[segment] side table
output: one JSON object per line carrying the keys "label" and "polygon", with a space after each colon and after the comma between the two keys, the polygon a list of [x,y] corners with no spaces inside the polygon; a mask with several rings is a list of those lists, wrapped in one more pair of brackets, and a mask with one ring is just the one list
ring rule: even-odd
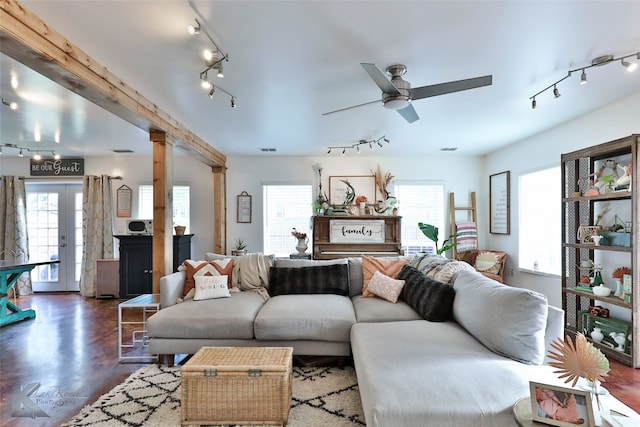
{"label": "side table", "polygon": [[[143,294],[118,304],[118,326],[119,344],[118,353],[120,362],[127,361],[158,361],[158,356],[149,355],[147,350],[148,344],[148,338],[146,332],[147,316],[160,310],[160,294]],[[131,308],[142,309],[142,316],[141,320],[133,321],[123,321],[123,309],[133,309]],[[123,341],[123,327],[126,325],[137,325],[141,328],[132,331],[131,342],[125,344]],[[123,349],[132,349],[136,348],[136,344],[140,344],[141,350],[140,354],[128,355],[124,355]]]}

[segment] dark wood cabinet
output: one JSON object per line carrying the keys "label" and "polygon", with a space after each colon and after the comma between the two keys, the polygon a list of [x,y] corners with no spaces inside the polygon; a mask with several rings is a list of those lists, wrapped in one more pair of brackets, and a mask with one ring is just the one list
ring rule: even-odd
{"label": "dark wood cabinet", "polygon": [[401,245],[401,216],[315,216],[313,223],[313,259],[332,259],[353,256],[360,256],[364,254],[374,256],[397,256],[402,254]]}
{"label": "dark wood cabinet", "polygon": [[[120,243],[120,299],[128,299],[143,294],[152,293],[152,267],[153,263],[152,250],[152,235],[120,235],[115,237],[119,239]],[[177,271],[178,266],[186,259],[191,258],[191,239],[194,235],[190,234],[189,235],[173,236],[173,271]]]}

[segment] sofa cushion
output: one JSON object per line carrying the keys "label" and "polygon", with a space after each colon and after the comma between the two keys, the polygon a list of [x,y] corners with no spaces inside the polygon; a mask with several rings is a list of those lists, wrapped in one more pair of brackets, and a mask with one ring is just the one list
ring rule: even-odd
{"label": "sofa cushion", "polygon": [[547,298],[542,294],[527,289],[511,287],[497,282],[476,272],[461,271],[453,285],[456,292],[453,307],[454,319],[488,348],[497,353],[528,364],[540,364],[544,361],[545,346],[544,337],[547,319]]}
{"label": "sofa cushion", "polygon": [[187,339],[254,339],[253,328],[253,322],[264,301],[259,292],[247,292],[232,292],[229,298],[211,299],[200,301],[186,300],[182,303],[165,308],[149,317],[147,325],[148,337]]}
{"label": "sofa cushion", "polygon": [[269,298],[256,317],[254,323],[255,337],[260,340],[305,340],[341,342],[349,342],[349,335],[351,327],[356,321],[353,306],[350,299],[344,296],[329,294],[316,294],[312,295],[281,295]]}
{"label": "sofa cushion", "polygon": [[350,296],[362,295],[363,284],[363,280],[362,257],[349,257],[348,260],[349,269],[350,291]]}
{"label": "sofa cushion", "polygon": [[423,254],[418,254],[411,260],[410,265],[414,267],[427,276],[437,281],[444,283],[452,284],[460,270],[465,270],[474,271],[474,268],[470,265],[462,261],[452,260],[439,256]]}
{"label": "sofa cushion", "polygon": [[376,271],[370,281],[367,289],[374,295],[392,303],[396,303],[401,292],[405,284],[405,280],[394,279],[385,275],[378,271]]}
{"label": "sofa cushion", "polygon": [[438,282],[426,276],[415,268],[408,265],[401,270],[398,278],[405,281],[405,285],[402,291],[401,297],[405,301],[425,319],[430,321],[441,322],[450,319],[452,315],[452,308],[455,292],[452,286],[444,283]]}
{"label": "sofa cushion", "polygon": [[348,264],[348,259],[344,258],[340,258],[329,260],[320,260],[300,259],[280,258],[276,258],[273,266],[279,268],[283,267],[294,268],[316,266],[320,266],[342,264]]}
{"label": "sofa cushion", "polygon": [[283,267],[279,268],[271,267],[269,294],[272,296],[291,294],[333,294],[347,296],[349,293],[348,264],[321,265],[295,268]]}
{"label": "sofa cushion", "polygon": [[228,276],[195,276],[195,293],[193,299],[197,301],[202,300],[218,298],[230,297],[228,285]]}
{"label": "sofa cushion", "polygon": [[380,298],[366,298],[361,295],[351,297],[356,316],[357,322],[387,322],[413,320],[423,319],[419,314],[404,301],[400,298],[394,305]]}
{"label": "sofa cushion", "polygon": [[374,257],[366,255],[362,255],[363,285],[362,295],[365,297],[374,297],[375,295],[367,290],[370,281],[376,271],[378,271],[387,276],[392,278],[396,278],[402,267],[408,263],[410,259],[403,257]]}
{"label": "sofa cushion", "polygon": [[558,376],[551,375],[552,367],[526,365],[493,353],[455,322],[451,321],[436,323],[417,321],[376,323],[358,323],[351,328],[351,344],[365,420],[368,427],[409,426],[466,427],[512,427],[516,425],[513,416],[513,404],[520,398],[529,397],[529,380],[541,380]]}

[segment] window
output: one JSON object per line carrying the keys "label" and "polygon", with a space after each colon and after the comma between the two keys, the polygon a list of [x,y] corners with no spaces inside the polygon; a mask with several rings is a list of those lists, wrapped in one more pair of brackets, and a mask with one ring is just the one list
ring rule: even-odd
{"label": "window", "polygon": [[310,229],[312,210],[312,185],[300,184],[282,184],[278,185],[266,184],[263,187],[263,195],[264,253],[279,256],[287,256],[295,251],[295,247],[297,242],[291,233],[292,228],[296,228],[300,232],[306,233],[311,243],[312,239]]}
{"label": "window", "polygon": [[[173,186],[173,224],[186,226],[187,233],[190,231],[190,186],[176,186]],[[139,185],[139,198],[138,217],[141,219],[153,219],[153,185]]]}
{"label": "window", "polygon": [[561,275],[561,222],[562,214],[561,209],[560,166],[533,172],[519,176],[519,269],[555,275]]}
{"label": "window", "polygon": [[431,224],[438,227],[440,243],[449,235],[445,235],[445,207],[444,186],[443,182],[431,181],[403,182],[397,180],[394,184],[394,196],[398,199],[399,213],[402,217],[401,228],[401,235],[402,247],[405,255],[412,255],[420,252],[435,253],[435,244],[426,237],[418,227],[419,222]]}

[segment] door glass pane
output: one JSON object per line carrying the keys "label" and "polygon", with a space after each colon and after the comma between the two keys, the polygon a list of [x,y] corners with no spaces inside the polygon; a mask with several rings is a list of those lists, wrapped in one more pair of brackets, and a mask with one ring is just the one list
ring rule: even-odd
{"label": "door glass pane", "polygon": [[[27,209],[27,216],[29,247],[30,258],[37,260],[58,260],[58,216],[59,196],[57,192],[51,192],[40,191],[36,192],[29,192],[27,196],[27,207],[35,206],[35,209]],[[47,282],[53,282],[58,280],[58,264],[39,266],[33,270],[32,277],[35,280]]]}

